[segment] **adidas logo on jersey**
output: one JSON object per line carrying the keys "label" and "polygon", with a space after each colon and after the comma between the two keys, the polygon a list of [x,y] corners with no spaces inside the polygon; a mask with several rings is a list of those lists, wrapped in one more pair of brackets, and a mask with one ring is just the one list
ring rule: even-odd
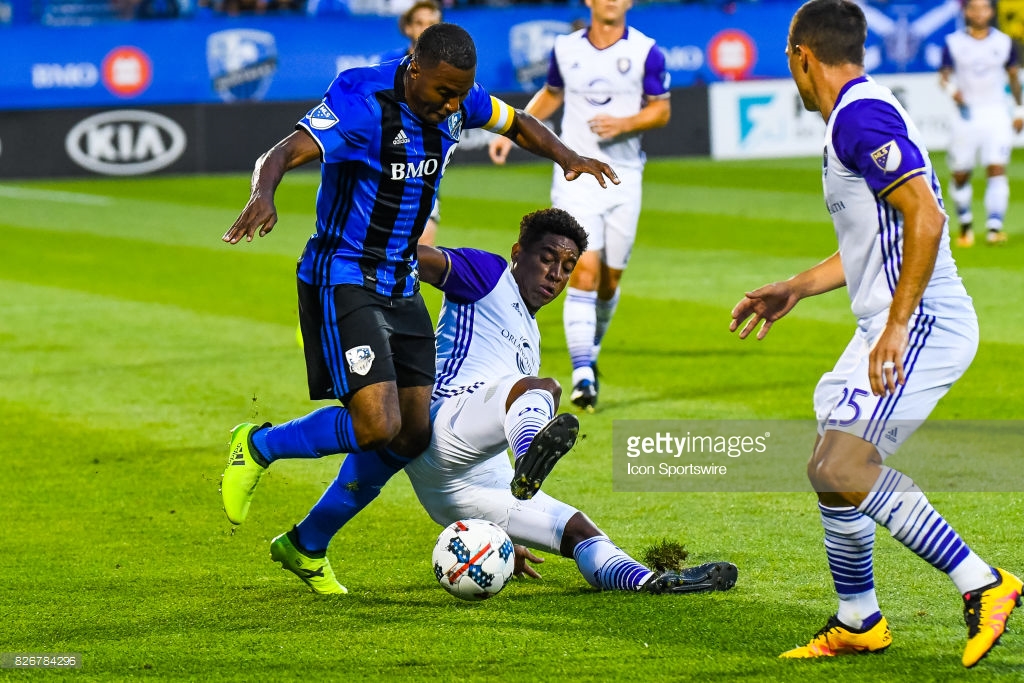
{"label": "adidas logo on jersey", "polygon": [[410,142],[410,140],[405,133],[403,129],[401,129],[395,137],[392,144],[396,146],[406,144]]}
{"label": "adidas logo on jersey", "polygon": [[897,443],[898,439],[898,428],[894,427],[890,429],[885,433],[885,438],[889,440],[894,443]]}

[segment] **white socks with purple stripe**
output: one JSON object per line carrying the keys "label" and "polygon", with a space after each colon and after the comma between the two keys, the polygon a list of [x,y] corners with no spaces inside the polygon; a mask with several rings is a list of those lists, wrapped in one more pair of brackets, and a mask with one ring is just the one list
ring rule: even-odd
{"label": "white socks with purple stripe", "polygon": [[919,487],[908,477],[893,469],[883,466],[879,477],[864,500],[857,509],[888,529],[894,538],[938,569],[948,574],[961,594],[966,593],[990,584],[997,578],[989,566],[976,555],[933,507]]}
{"label": "white socks with purple stripe", "polygon": [[514,454],[516,460],[525,454],[537,432],[547,424],[554,416],[555,410],[554,400],[551,392],[541,389],[530,389],[525,392],[514,401],[506,414],[504,427],[507,440]]}

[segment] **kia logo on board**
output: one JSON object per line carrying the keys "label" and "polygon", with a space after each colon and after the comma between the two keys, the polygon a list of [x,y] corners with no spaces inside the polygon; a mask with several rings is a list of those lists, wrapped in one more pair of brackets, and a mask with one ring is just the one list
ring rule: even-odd
{"label": "kia logo on board", "polygon": [[65,142],[65,148],[70,158],[83,168],[100,174],[121,176],[146,174],[168,167],[180,157],[186,147],[186,136],[184,130],[172,119],[157,113],[139,110],[115,110],[94,115],[76,124],[68,133]]}

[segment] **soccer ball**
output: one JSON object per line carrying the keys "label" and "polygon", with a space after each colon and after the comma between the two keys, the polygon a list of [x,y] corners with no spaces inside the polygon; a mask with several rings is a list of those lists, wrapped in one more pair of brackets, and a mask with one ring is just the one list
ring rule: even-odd
{"label": "soccer ball", "polygon": [[515,560],[513,543],[505,531],[492,522],[476,519],[468,519],[454,522],[442,531],[435,545],[432,555],[434,575],[442,587],[454,596],[467,600],[484,600],[499,593],[513,574]]}

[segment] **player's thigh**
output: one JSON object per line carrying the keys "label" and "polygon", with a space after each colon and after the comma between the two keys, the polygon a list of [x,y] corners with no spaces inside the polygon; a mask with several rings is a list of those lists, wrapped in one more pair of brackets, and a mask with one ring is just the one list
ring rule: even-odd
{"label": "player's thigh", "polygon": [[436,435],[433,440],[439,444],[442,450],[453,450],[462,453],[489,454],[509,448],[504,430],[507,399],[513,387],[525,375],[510,375],[497,380],[467,387],[459,395],[443,399],[447,405],[437,412],[433,422]]}
{"label": "player's thigh", "polygon": [[610,268],[620,271],[625,270],[627,265],[636,239],[637,229],[641,207],[639,192],[639,186],[636,186],[636,197],[630,197],[628,201],[614,207],[606,216],[605,245],[604,263]]}
{"label": "player's thigh", "polygon": [[977,162],[983,137],[983,131],[979,132],[978,128],[972,120],[965,120],[959,117],[954,117],[951,124],[950,141],[947,156],[947,162],[952,172],[966,172],[971,171]]}
{"label": "player's thigh", "polygon": [[830,430],[846,432],[873,444],[884,459],[895,452],[916,431],[953,384],[962,376],[973,359],[978,343],[977,320],[972,318],[943,318],[932,315],[918,315],[913,317],[910,324],[908,346],[903,359],[905,383],[897,386],[895,392],[881,397],[872,395],[868,376],[869,350],[884,326],[885,313],[865,333],[860,330],[832,373],[826,373],[815,394],[815,406],[819,421],[818,430],[820,435]]}
{"label": "player's thigh", "polygon": [[417,293],[410,297],[392,300],[391,306],[387,311],[387,319],[390,332],[390,345],[397,384],[401,388],[432,386],[434,381],[436,346],[433,325],[421,295]]}
{"label": "player's thigh", "polygon": [[390,329],[379,295],[357,286],[314,286],[299,280],[300,327],[303,335],[310,399],[337,399],[345,402],[359,389],[382,382],[394,382],[396,377],[389,340]]}
{"label": "player's thigh", "polygon": [[513,469],[506,454],[502,453],[489,458],[464,479],[460,488],[446,490],[436,486],[432,488],[414,483],[414,488],[428,513],[434,521],[445,526],[459,519],[475,518],[491,521],[504,529],[515,543],[554,553],[559,553],[566,523],[579,510],[539,491],[531,500],[518,500],[511,494],[510,483],[513,476]]}
{"label": "player's thigh", "polygon": [[1001,110],[985,117],[985,134],[980,147],[981,165],[986,166],[1005,166],[1009,163],[1012,147],[1012,123],[1007,115]]}
{"label": "player's thigh", "polygon": [[594,187],[589,187],[588,178],[582,177],[570,182],[565,180],[557,166],[551,192],[551,206],[565,211],[575,218],[587,234],[588,242],[587,250],[601,252],[605,245],[605,217],[610,205],[608,196],[604,193],[609,192],[594,183]]}

